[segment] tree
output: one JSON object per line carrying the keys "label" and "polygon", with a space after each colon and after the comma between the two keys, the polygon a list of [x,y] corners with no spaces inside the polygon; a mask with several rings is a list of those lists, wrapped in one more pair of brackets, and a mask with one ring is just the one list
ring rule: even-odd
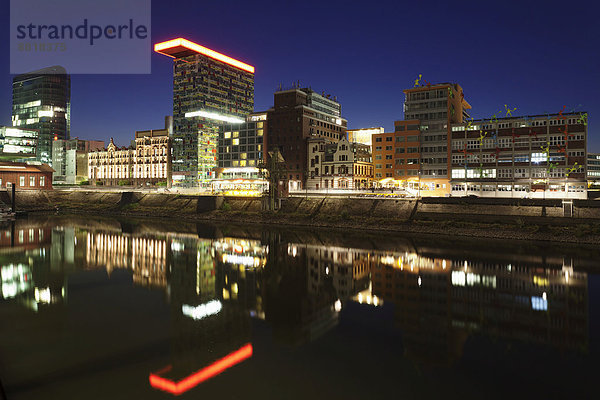
{"label": "tree", "polygon": [[275,147],[274,150],[267,153],[267,161],[259,164],[259,168],[262,172],[263,176],[269,183],[269,210],[274,210],[275,208],[276,200],[280,198],[279,187],[279,181],[285,181],[287,170],[285,164],[285,160],[281,154],[278,147]]}

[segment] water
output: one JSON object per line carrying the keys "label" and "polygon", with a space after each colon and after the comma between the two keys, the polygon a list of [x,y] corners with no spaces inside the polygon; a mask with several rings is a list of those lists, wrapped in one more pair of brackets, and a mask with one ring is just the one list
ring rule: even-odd
{"label": "water", "polygon": [[598,366],[599,249],[592,247],[433,237],[196,224],[169,220],[122,220],[69,216],[53,216],[19,221],[0,228],[0,380],[8,399],[126,399],[201,398],[242,399],[507,398],[592,398]]}

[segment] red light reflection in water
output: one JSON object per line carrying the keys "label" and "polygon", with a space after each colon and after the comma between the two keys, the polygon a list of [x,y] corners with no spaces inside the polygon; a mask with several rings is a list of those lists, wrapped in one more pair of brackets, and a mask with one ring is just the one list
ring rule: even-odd
{"label": "red light reflection in water", "polygon": [[[152,373],[149,376],[150,385],[154,388],[169,392],[175,395],[179,395],[191,389],[201,383],[221,373],[227,369],[251,357],[253,350],[252,345],[248,343],[236,351],[216,361],[210,365],[177,382],[161,377],[156,374]],[[171,369],[170,366],[156,373],[162,373]]]}

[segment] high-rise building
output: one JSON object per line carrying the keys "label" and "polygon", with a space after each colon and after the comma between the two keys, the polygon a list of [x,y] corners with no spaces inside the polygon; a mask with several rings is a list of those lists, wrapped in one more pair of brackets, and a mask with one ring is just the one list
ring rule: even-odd
{"label": "high-rise building", "polygon": [[218,133],[223,122],[234,123],[243,123],[247,115],[253,111],[254,103],[254,67],[225,55],[181,38],[155,44],[154,51],[174,58],[173,77],[173,184],[180,186],[196,186],[209,187],[211,179],[216,178]]}
{"label": "high-rise building", "polygon": [[70,139],[70,77],[64,68],[59,66],[54,66],[16,76],[13,80],[13,88],[12,125],[19,128],[36,130],[38,134],[36,150],[36,159],[44,163],[52,163],[52,140]]}
{"label": "high-rise building", "polygon": [[[416,87],[405,90],[404,115],[404,120],[416,120],[419,127],[419,135],[418,153],[412,154],[408,158],[419,158],[418,178],[421,183],[436,190],[428,193],[438,195],[440,191],[447,195],[450,191],[449,181],[450,177],[450,161],[451,151],[450,144],[451,136],[450,132],[451,124],[463,122],[470,118],[467,112],[471,107],[465,99],[462,88],[457,83],[443,83]],[[402,127],[403,123],[395,126]],[[446,190],[440,190],[445,186]]]}
{"label": "high-rise building", "polygon": [[76,138],[65,140],[59,139],[52,141],[52,164],[55,171],[53,178],[55,183],[68,184],[76,184],[88,179],[88,153],[96,150],[100,150],[104,149],[104,141],[92,140],[84,140]]}
{"label": "high-rise building", "polygon": [[0,126],[0,159],[9,159],[14,160],[35,158],[38,132],[34,130],[11,127]]}
{"label": "high-rise building", "polygon": [[496,118],[481,120],[472,120],[467,123],[453,124],[451,140],[451,172],[452,196],[462,196],[473,195],[483,197],[493,197],[582,199],[587,198],[586,160],[587,150],[587,124],[581,119],[580,114],[569,113],[557,114]]}
{"label": "high-rise building", "polygon": [[324,138],[327,143],[336,143],[341,139],[346,137],[347,121],[341,115],[341,105],[334,96],[319,94],[308,88],[293,87],[293,88],[279,91],[274,94],[274,106],[266,112],[269,125],[268,138],[268,152],[277,147],[285,161],[286,173],[289,179],[289,190],[296,190],[302,189],[306,183],[308,168],[307,138]]}

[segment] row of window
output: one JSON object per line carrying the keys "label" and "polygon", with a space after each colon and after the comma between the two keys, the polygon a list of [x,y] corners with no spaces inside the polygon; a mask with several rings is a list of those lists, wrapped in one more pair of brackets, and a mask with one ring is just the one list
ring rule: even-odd
{"label": "row of window", "polygon": [[[25,187],[26,185],[26,177],[24,176],[19,176],[19,186],[21,187]],[[29,187],[35,187],[36,185],[36,177],[34,176],[30,176],[29,179]],[[40,176],[39,179],[39,183],[38,187],[44,187],[45,185],[45,176]],[[0,187],[4,186],[3,185],[3,180],[4,179],[0,178]],[[11,182],[7,182],[7,186],[9,183]]]}

